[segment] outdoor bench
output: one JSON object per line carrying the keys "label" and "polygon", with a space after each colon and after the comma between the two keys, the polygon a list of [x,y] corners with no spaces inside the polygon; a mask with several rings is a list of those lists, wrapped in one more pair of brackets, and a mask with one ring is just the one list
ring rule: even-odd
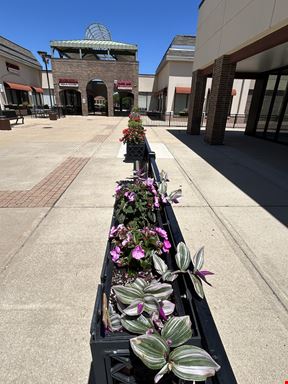
{"label": "outdoor bench", "polygon": [[22,124],[24,124],[24,116],[20,115],[17,115],[15,110],[5,110],[7,111],[2,111],[2,114],[1,119],[8,120],[16,120],[16,124],[18,124],[18,120],[22,119]]}

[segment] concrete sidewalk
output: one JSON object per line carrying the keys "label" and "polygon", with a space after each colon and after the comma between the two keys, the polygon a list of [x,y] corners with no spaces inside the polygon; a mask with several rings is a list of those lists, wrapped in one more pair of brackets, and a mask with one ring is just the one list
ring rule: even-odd
{"label": "concrete sidewalk", "polygon": [[[6,132],[0,132],[0,207],[0,230],[0,322],[0,383],[87,383],[91,358],[89,344],[89,328],[112,212],[115,181],[131,175],[132,166],[122,162],[119,137],[127,122],[126,118],[68,117],[57,121],[27,119],[25,125]],[[183,199],[175,211],[185,239],[192,251],[205,244],[205,267],[217,274],[210,278],[214,288],[206,287],[205,291],[216,323],[239,383],[259,384],[265,382],[278,384],[288,380],[287,325],[287,264],[288,183],[287,162],[288,148],[243,136],[234,132],[227,136],[225,146],[211,147],[203,143],[202,137],[188,137],[182,129],[147,128],[148,139],[157,154],[158,167],[167,170],[171,179],[169,190],[182,185]],[[86,159],[82,167],[64,165],[67,158]],[[41,185],[39,194],[32,192],[24,198],[22,192],[35,190],[35,185]],[[45,178],[54,185],[44,195]]]}

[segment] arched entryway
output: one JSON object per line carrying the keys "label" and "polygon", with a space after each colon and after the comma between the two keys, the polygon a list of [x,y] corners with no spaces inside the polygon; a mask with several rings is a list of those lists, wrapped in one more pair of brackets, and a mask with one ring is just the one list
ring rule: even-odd
{"label": "arched entryway", "polygon": [[134,97],[133,93],[125,91],[116,91],[118,92],[114,92],[113,97],[114,111],[114,115],[117,116],[128,116],[130,113],[134,105]]}
{"label": "arched entryway", "polygon": [[60,98],[60,102],[63,107],[65,111],[65,114],[70,115],[82,115],[81,95],[80,91],[68,89],[64,89],[59,92]]}
{"label": "arched entryway", "polygon": [[107,115],[108,111],[107,90],[107,88],[104,82],[100,79],[92,79],[94,80],[89,81],[86,88],[87,93],[88,113],[88,114],[101,115]]}

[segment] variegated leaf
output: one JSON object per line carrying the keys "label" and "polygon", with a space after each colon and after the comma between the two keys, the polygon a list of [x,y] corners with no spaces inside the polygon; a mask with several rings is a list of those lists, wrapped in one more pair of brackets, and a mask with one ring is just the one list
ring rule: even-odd
{"label": "variegated leaf", "polygon": [[160,178],[161,180],[168,181],[168,174],[163,170],[161,170],[160,174]]}
{"label": "variegated leaf", "polygon": [[161,336],[166,340],[170,340],[171,342],[171,347],[176,347],[183,344],[188,340],[190,339],[192,335],[191,322],[189,316],[184,316],[180,317],[171,317],[165,324],[161,332]]}
{"label": "variegated leaf", "polygon": [[167,270],[162,276],[162,280],[165,281],[171,282],[175,280],[178,276],[178,274],[171,272],[173,271]]}
{"label": "variegated leaf", "polygon": [[191,263],[190,252],[188,248],[185,243],[181,242],[177,245],[177,252],[175,256],[176,261],[177,265],[181,271],[186,271]]}
{"label": "variegated leaf", "polygon": [[158,372],[154,378],[154,383],[158,383],[161,378],[167,373],[169,372],[169,366],[168,364],[164,364],[166,365]]}
{"label": "variegated leaf", "polygon": [[204,261],[204,247],[201,247],[195,254],[192,261],[194,266],[194,274],[197,271],[201,271],[199,270],[203,267]]}
{"label": "variegated leaf", "polygon": [[167,192],[167,183],[164,181],[163,181],[159,184],[158,191],[161,195],[165,195]]}
{"label": "variegated leaf", "polygon": [[173,289],[171,285],[166,283],[155,283],[151,284],[144,289],[145,295],[147,294],[152,295],[157,299],[160,300],[164,300],[169,298],[173,291]]}
{"label": "variegated leaf", "polygon": [[[122,326],[130,332],[136,334],[143,334],[149,329],[155,328],[153,326],[152,320],[151,322],[150,318],[149,320],[142,315],[141,314],[139,318],[135,320],[130,320],[127,318],[122,318],[121,320]],[[148,325],[147,323],[145,324],[143,320],[143,318],[148,320]],[[142,322],[140,319],[141,316],[142,320]]]}
{"label": "variegated leaf", "polygon": [[141,292],[143,291],[143,289],[149,284],[142,278],[136,278],[136,279],[130,286],[137,289]]}
{"label": "variegated leaf", "polygon": [[156,271],[159,275],[163,275],[168,269],[168,267],[164,261],[154,252],[153,255],[153,259],[154,267]]}
{"label": "variegated leaf", "polygon": [[202,284],[199,278],[196,276],[190,271],[188,271],[188,273],[190,277],[193,284],[195,290],[199,297],[203,299],[205,295],[204,296],[204,292]]}
{"label": "variegated leaf", "polygon": [[147,367],[151,369],[161,369],[166,363],[166,358],[169,352],[169,348],[165,340],[161,336],[156,334],[150,335],[142,335],[131,339],[130,342],[131,347],[136,356],[138,356]]}
{"label": "variegated leaf", "polygon": [[143,312],[144,310],[144,300],[140,299],[135,299],[128,307],[123,310],[124,313],[129,316],[137,316]]}
{"label": "variegated leaf", "polygon": [[137,288],[126,286],[127,287],[123,286],[117,285],[119,286],[114,286],[113,289],[117,298],[121,303],[126,304],[130,304],[136,299],[138,299],[142,297],[143,295],[143,290],[142,292]]}
{"label": "variegated leaf", "polygon": [[162,308],[166,316],[168,316],[172,314],[174,312],[175,308],[175,304],[168,300],[163,300],[161,303]]}
{"label": "variegated leaf", "polygon": [[151,295],[145,295],[144,300],[144,311],[150,314],[151,314],[154,312],[158,312],[159,306],[159,305],[155,297]]}
{"label": "variegated leaf", "polygon": [[185,345],[177,348],[170,354],[169,359],[169,365],[173,373],[178,377],[184,380],[191,381],[205,381],[209,377],[214,376],[216,372],[221,368],[212,358],[207,352],[200,348],[193,346]]}
{"label": "variegated leaf", "polygon": [[119,314],[115,313],[110,316],[111,328],[111,329],[114,333],[114,331],[120,331],[122,328],[121,320],[121,316]]}

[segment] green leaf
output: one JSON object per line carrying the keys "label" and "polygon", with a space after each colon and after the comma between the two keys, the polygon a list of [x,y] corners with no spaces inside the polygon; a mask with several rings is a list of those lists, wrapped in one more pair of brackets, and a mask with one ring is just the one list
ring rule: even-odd
{"label": "green leaf", "polygon": [[142,315],[137,319],[135,320],[130,320],[127,318],[122,318],[121,321],[123,327],[127,330],[132,333],[138,334],[142,334],[146,332],[149,329],[153,329],[154,327],[152,321],[148,319]]}
{"label": "green leaf", "polygon": [[121,321],[121,316],[117,313],[114,310],[112,305],[110,303],[109,305],[109,328],[110,328],[112,332],[121,330],[122,326]]}
{"label": "green leaf", "polygon": [[154,378],[154,383],[158,383],[159,381],[164,375],[165,374],[169,372],[169,366],[167,363],[156,375]]}
{"label": "green leaf", "polygon": [[150,210],[148,210],[147,213],[148,218],[151,223],[155,223],[156,221],[156,217],[155,213]]}
{"label": "green leaf", "polygon": [[183,316],[181,317],[171,317],[165,324],[161,332],[161,336],[166,340],[171,340],[171,347],[176,347],[183,344],[191,338],[192,334],[191,324],[190,317],[188,316]]}
{"label": "green leaf", "polygon": [[204,247],[201,247],[196,253],[194,256],[192,261],[194,265],[194,274],[196,271],[200,271],[200,269],[202,269],[204,262]]}
{"label": "green leaf", "polygon": [[143,292],[137,288],[127,286],[123,286],[117,285],[119,286],[114,286],[113,289],[117,298],[121,303],[126,304],[130,304],[136,299],[143,297]]}
{"label": "green leaf", "polygon": [[169,365],[173,373],[178,377],[184,380],[191,381],[205,381],[206,378],[214,376],[216,372],[221,368],[212,358],[207,352],[200,348],[193,346],[185,345],[177,348],[170,354],[169,359]]}
{"label": "green leaf", "polygon": [[160,300],[164,300],[169,298],[173,291],[173,289],[171,285],[167,283],[164,283],[152,282],[150,285],[145,288],[144,289],[145,296],[147,294],[153,295],[156,299]]}
{"label": "green leaf", "polygon": [[204,296],[204,292],[202,284],[199,278],[192,273],[192,272],[188,270],[188,273],[190,277],[193,284],[195,290],[199,297],[203,299],[205,295]]}
{"label": "green leaf", "polygon": [[147,367],[151,369],[161,369],[166,363],[166,359],[169,352],[169,348],[165,340],[160,336],[156,334],[150,335],[142,335],[137,337],[130,340],[130,344],[132,349],[136,356],[138,356]]}
{"label": "green leaf", "polygon": [[168,267],[164,261],[154,252],[153,255],[153,259],[154,267],[156,271],[159,275],[163,275],[168,269]]}
{"label": "green leaf", "polygon": [[175,256],[176,261],[177,265],[181,271],[186,271],[188,268],[191,262],[190,252],[188,248],[185,243],[181,242],[177,245],[177,252]]}

